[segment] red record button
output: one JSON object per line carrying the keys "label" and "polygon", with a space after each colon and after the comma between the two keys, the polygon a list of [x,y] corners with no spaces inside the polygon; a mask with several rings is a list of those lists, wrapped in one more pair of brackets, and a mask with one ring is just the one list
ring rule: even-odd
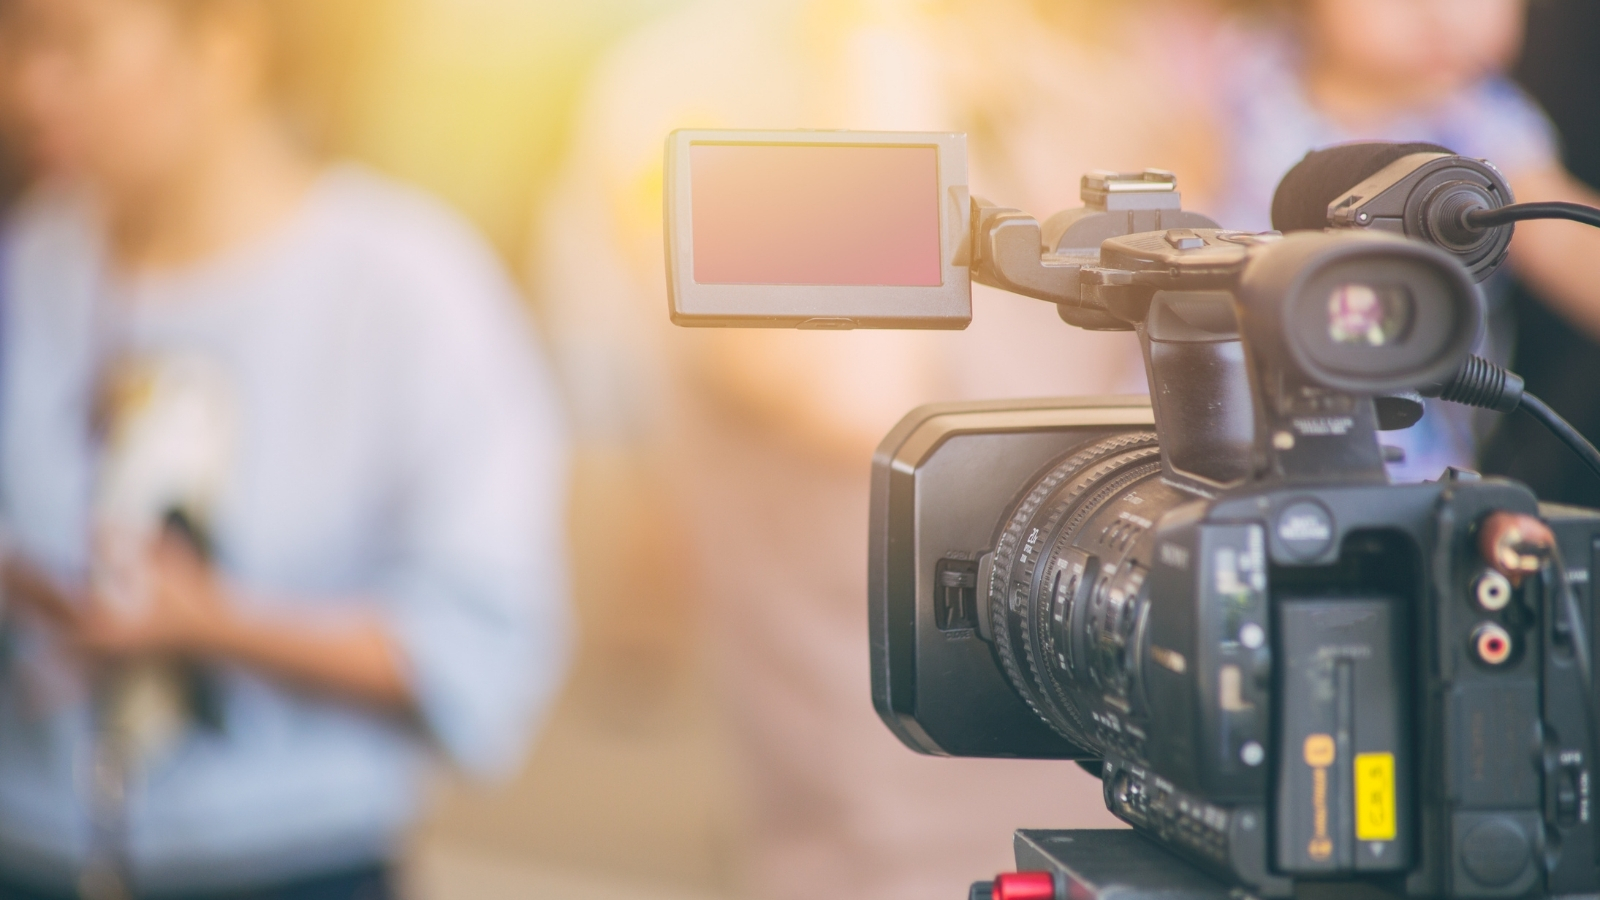
{"label": "red record button", "polygon": [[994,882],[992,896],[994,900],[1055,900],[1056,896],[1055,876],[1047,872],[1018,872],[998,875]]}

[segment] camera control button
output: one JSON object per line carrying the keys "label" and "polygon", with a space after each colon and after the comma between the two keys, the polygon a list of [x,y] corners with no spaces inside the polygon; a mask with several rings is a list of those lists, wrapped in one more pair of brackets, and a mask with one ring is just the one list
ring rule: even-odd
{"label": "camera control button", "polygon": [[1526,867],[1532,850],[1527,835],[1517,822],[1504,817],[1493,817],[1480,822],[1468,830],[1458,847],[1462,867],[1473,880],[1486,887],[1501,887],[1516,881]]}
{"label": "camera control button", "polygon": [[1204,248],[1205,240],[1192,229],[1169,229],[1165,234],[1165,240],[1173,248],[1179,250],[1190,250]]}
{"label": "camera control button", "polygon": [[1556,778],[1556,807],[1558,824],[1569,826],[1576,824],[1580,817],[1580,795],[1579,782],[1582,772],[1570,766],[1563,766]]}
{"label": "camera control button", "polygon": [[1330,548],[1334,541],[1334,522],[1331,513],[1319,503],[1307,499],[1290,504],[1282,509],[1277,516],[1275,530],[1278,540],[1289,553],[1302,560],[1309,560],[1320,556]]}

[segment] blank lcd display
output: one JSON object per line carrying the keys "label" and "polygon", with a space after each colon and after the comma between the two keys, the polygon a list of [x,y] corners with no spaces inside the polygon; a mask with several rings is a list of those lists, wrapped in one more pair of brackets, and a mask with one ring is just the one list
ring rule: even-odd
{"label": "blank lcd display", "polygon": [[879,286],[940,286],[941,266],[937,147],[695,144],[690,147],[694,281],[704,284]]}

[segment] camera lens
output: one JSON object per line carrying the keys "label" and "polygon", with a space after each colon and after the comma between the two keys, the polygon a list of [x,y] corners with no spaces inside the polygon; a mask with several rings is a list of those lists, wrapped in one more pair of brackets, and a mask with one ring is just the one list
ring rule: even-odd
{"label": "camera lens", "polygon": [[1414,303],[1408,290],[1402,286],[1380,286],[1362,283],[1346,283],[1334,287],[1328,298],[1328,336],[1333,343],[1380,347],[1388,346],[1404,338],[1412,322]]}
{"label": "camera lens", "polygon": [[1043,470],[1004,518],[994,546],[989,590],[995,652],[1011,684],[1041,718],[1065,738],[1086,749],[1127,754],[1127,743],[1143,740],[1128,718],[1140,705],[1141,628],[1147,603],[1146,568],[1156,515],[1187,498],[1162,480],[1160,455],[1153,433],[1126,433],[1082,447]]}

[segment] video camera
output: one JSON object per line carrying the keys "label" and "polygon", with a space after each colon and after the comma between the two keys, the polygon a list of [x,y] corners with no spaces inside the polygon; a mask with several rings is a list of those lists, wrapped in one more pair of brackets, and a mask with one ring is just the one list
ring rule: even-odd
{"label": "video camera", "polygon": [[[1530,410],[1594,464],[1600,456],[1505,370],[1472,355],[1486,317],[1478,285],[1506,258],[1515,219],[1592,214],[1513,200],[1494,166],[1426,144],[1356,144],[1311,153],[1279,186],[1272,234],[1238,233],[1183,208],[1170,172],[1090,173],[1082,178],[1082,207],[1039,221],[967,196],[964,137],[952,134],[678,131],[668,140],[667,252],[673,321],[688,326],[963,328],[970,320],[972,280],[1050,302],[1075,327],[1136,332],[1145,358],[1151,396],[930,405],[910,413],[879,446],[873,468],[869,594],[873,699],[882,720],[910,748],[933,755],[1073,759],[1102,777],[1107,807],[1141,834],[1236,890],[1276,899],[1317,884],[1417,897],[1492,898],[1600,893],[1592,788],[1596,737],[1589,574],[1600,545],[1600,512],[1541,504],[1525,486],[1453,468],[1427,484],[1390,484],[1380,433],[1416,423],[1426,395],[1499,411]],[[1090,896],[1064,865],[1044,882],[1000,879],[982,889],[999,898]]]}

